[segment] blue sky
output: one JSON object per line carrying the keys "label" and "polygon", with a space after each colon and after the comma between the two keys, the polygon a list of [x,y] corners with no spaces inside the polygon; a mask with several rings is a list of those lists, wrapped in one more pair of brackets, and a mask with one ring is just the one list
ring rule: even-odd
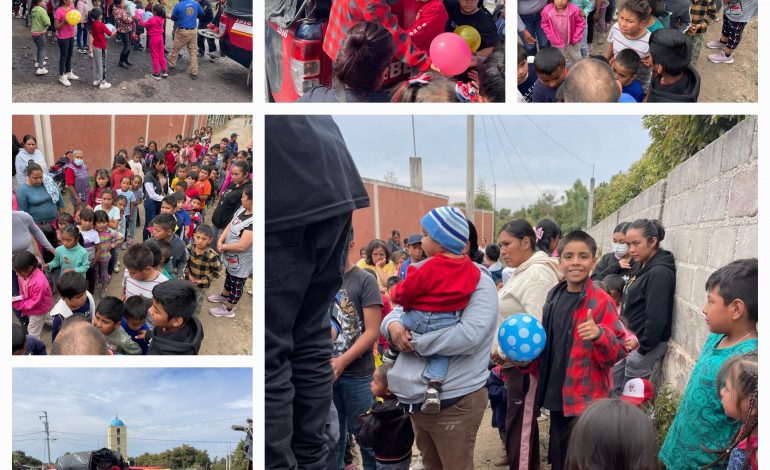
{"label": "blue sky", "polygon": [[[613,175],[628,168],[632,162],[639,159],[649,144],[649,136],[643,127],[641,116],[502,116],[477,116],[475,120],[475,181],[483,178],[490,190],[495,179],[497,186],[497,206],[515,209],[535,201],[541,192],[561,194],[579,177],[587,187],[591,174],[591,164],[595,164],[596,182],[606,181]],[[411,116],[334,116],[362,176],[382,180],[387,172],[393,172],[399,184],[409,185],[409,158],[413,153]],[[452,202],[465,200],[466,116],[415,116],[417,154],[423,159],[423,186],[426,190],[450,196]],[[531,121],[545,131],[546,137]]]}
{"label": "blue sky", "polygon": [[221,368],[57,368],[14,368],[13,373],[13,447],[44,461],[43,426],[39,411],[47,410],[52,439],[52,460],[68,451],[91,450],[106,446],[107,427],[117,414],[127,427],[129,456],[158,452],[187,443],[199,449],[207,449],[211,458],[225,456],[228,440],[233,446],[246,434],[230,430],[231,424],[245,424],[245,416],[252,416],[252,373],[250,369]]}

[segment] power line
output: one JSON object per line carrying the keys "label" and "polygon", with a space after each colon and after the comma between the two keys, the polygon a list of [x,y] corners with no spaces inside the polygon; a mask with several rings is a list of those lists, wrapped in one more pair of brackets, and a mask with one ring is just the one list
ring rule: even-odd
{"label": "power line", "polygon": [[576,155],[569,149],[557,141],[552,137],[536,123],[532,120],[530,116],[524,116],[527,120],[552,142],[562,149],[569,155],[581,162],[593,168],[593,164],[580,157]]}
{"label": "power line", "polygon": [[534,179],[530,173],[516,146],[513,141],[510,137],[504,124],[500,116],[496,116],[499,123],[502,129],[518,158],[525,172],[535,187],[539,194],[544,194],[542,190],[538,186]]}
{"label": "power line", "polygon": [[507,162],[512,174],[514,179],[522,194],[525,199],[530,206],[532,203],[527,195],[526,191],[523,188],[511,164],[501,138],[498,130],[494,120],[492,120],[492,125],[494,129],[501,147],[503,155]]}
{"label": "power line", "polygon": [[482,115],[482,127],[485,139],[486,146],[487,148],[488,158],[490,165],[492,179],[494,184],[496,184],[495,177],[495,169],[492,160],[490,147],[487,134],[485,121],[484,117],[486,116]]}
{"label": "power line", "polygon": [[14,438],[17,437],[21,437],[29,435],[38,434],[44,433],[44,431],[34,431],[36,432],[31,432],[20,434],[13,434]]}

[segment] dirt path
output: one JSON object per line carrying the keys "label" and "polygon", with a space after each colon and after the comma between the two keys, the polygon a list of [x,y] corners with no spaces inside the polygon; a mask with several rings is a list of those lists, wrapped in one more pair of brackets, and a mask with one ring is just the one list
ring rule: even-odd
{"label": "dirt path", "polygon": [[[86,54],[74,52],[72,60],[72,71],[81,78],[70,87],[65,87],[58,83],[58,63],[59,53],[57,44],[47,41],[46,48],[48,59],[48,75],[36,76],[34,66],[36,48],[22,19],[13,18],[12,23],[12,98],[14,102],[252,102],[252,87],[246,84],[248,69],[225,56],[212,60],[207,56],[198,60],[199,66],[198,80],[192,81],[189,72],[189,59],[185,50],[181,54],[176,69],[168,79],[157,81],[151,77],[152,65],[149,52],[132,50],[129,59],[135,66],[126,69],[117,66],[122,46],[113,39],[108,39],[107,77],[113,88],[100,90],[92,85],[92,59]],[[168,29],[167,48],[171,48],[171,23]]]}
{"label": "dirt path", "polygon": [[[253,293],[253,279],[249,278],[246,283],[245,292],[235,310],[237,315],[233,318],[215,317],[208,313],[209,308],[217,306],[205,300],[202,306],[199,316],[204,332],[204,337],[199,354],[204,355],[252,355],[253,343]],[[243,148],[252,137],[252,127],[244,117],[236,117],[228,122],[226,126],[213,129],[213,136],[217,141],[224,136],[228,136],[233,132],[238,132]],[[122,261],[125,251],[119,249],[120,272],[112,274],[112,278],[105,295],[121,297],[122,293],[123,265]],[[213,281],[208,294],[220,293],[224,283],[224,273],[220,278]],[[50,326],[46,324],[41,336],[49,352],[51,347],[51,331]],[[71,212],[72,208],[66,196],[65,211]],[[93,296],[98,304],[101,287],[97,286],[97,294]],[[141,220],[144,221],[144,210],[140,205],[139,209]],[[210,223],[210,219],[213,209],[208,209],[207,222]],[[58,302],[58,296],[54,295],[53,303]]]}
{"label": "dirt path", "polygon": [[[717,52],[704,47],[708,41],[720,39],[722,24],[721,20],[709,26],[696,68],[701,76],[701,88],[698,102],[756,102],[758,98],[758,20],[755,16],[746,27],[743,34],[743,38],[734,55],[735,60],[733,64],[716,64],[708,61],[708,55]],[[591,54],[602,54],[606,49],[606,34],[596,34],[591,48]]]}

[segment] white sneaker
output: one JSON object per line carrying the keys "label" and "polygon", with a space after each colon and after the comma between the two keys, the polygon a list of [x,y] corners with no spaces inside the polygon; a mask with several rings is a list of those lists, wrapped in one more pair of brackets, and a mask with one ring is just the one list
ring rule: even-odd
{"label": "white sneaker", "polygon": [[59,82],[63,85],[68,87],[72,85],[71,84],[67,77],[67,75],[61,75],[59,79]]}
{"label": "white sneaker", "polygon": [[74,74],[74,73],[70,71],[67,75],[67,78],[71,80],[77,80],[80,78]]}
{"label": "white sneaker", "polygon": [[37,68],[39,68],[39,62],[35,61],[34,63],[34,67]]}
{"label": "white sneaker", "polygon": [[43,75],[47,74],[47,70],[44,68],[38,68],[36,71],[36,75]]}
{"label": "white sneaker", "polygon": [[99,86],[101,82],[98,80],[94,80],[92,84],[94,85],[92,86]]}
{"label": "white sneaker", "polygon": [[[105,81],[103,82],[101,82],[99,86],[99,89],[109,89],[111,86],[111,84]],[[119,272],[119,267],[118,269],[117,263],[115,267],[115,272]]]}

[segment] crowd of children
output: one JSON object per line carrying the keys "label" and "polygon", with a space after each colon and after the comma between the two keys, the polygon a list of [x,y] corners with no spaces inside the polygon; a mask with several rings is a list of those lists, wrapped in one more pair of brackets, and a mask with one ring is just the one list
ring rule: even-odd
{"label": "crowd of children", "polygon": [[[556,253],[563,280],[551,288],[542,311],[547,340],[545,349],[534,362],[512,362],[521,371],[534,371],[536,378],[536,409],[547,415],[550,422],[548,461],[554,469],[636,468],[654,470],[663,462],[667,468],[700,468],[757,469],[758,419],[757,317],[758,267],[757,259],[739,259],[713,272],[706,282],[704,314],[710,334],[690,378],[665,442],[659,449],[652,419],[655,413],[653,385],[648,376],[628,379],[612,377],[619,361],[640,347],[640,340],[629,328],[624,313],[626,289],[644,269],[636,247],[630,251],[625,239],[613,239],[613,251],[598,261],[596,241],[587,233],[578,230],[562,236],[559,229],[549,236],[540,224],[534,234],[545,250]],[[370,405],[355,424],[341,415],[336,460],[329,468],[341,468],[350,462],[350,433],[361,448],[364,468],[406,469],[422,467],[410,465],[416,430],[412,426],[415,414],[443,413],[442,383],[452,366],[451,356],[427,356],[422,382],[427,385],[421,407],[399,403],[399,383],[389,385],[388,375],[408,348],[387,336],[376,341],[361,334],[372,327],[366,306],[382,306],[382,316],[394,309],[400,310],[400,323],[412,335],[427,334],[462,322],[462,311],[481,276],[491,276],[500,290],[502,286],[499,245],[485,243],[478,253],[468,253],[469,236],[463,215],[452,208],[436,208],[421,220],[423,236],[416,234],[401,240],[397,230],[390,241],[373,240],[360,251],[359,272],[349,261],[343,286],[344,298],[337,297],[331,316],[335,358],[339,358],[361,341],[367,342],[360,359],[374,355],[370,393],[365,394]],[[493,351],[487,388],[492,409],[492,423],[505,443],[507,395],[505,375],[498,364],[512,364],[499,350]],[[337,387],[346,388],[335,366],[334,415],[345,413],[362,402],[349,391],[338,396]],[[503,458],[497,465],[508,465],[511,469],[538,468],[538,461],[523,464]],[[641,224],[620,224],[619,234]],[[488,268],[480,271],[473,266],[472,260]],[[429,442],[418,437],[417,446]]]}
{"label": "crowd of children", "polygon": [[[50,319],[51,342],[55,343],[62,325],[73,317],[90,322],[102,333],[110,351],[116,354],[198,354],[204,332],[198,317],[204,301],[224,305],[208,310],[214,317],[235,317],[234,308],[243,293],[243,284],[251,272],[251,237],[241,246],[235,246],[232,236],[251,230],[251,189],[238,201],[243,205],[218,238],[215,228],[205,222],[207,210],[219,210],[216,202],[220,194],[232,189],[228,179],[234,171],[250,174],[251,150],[238,150],[237,133],[217,144],[211,141],[212,128],[194,130],[194,136],[167,144],[163,153],[154,141],[145,146],[141,137],[129,157],[128,150],[121,149],[113,160],[113,168],[90,172],[82,151],[73,149],[60,171],[60,181],[66,192],[60,194],[52,177],[44,174],[42,184],[60,199],[69,194],[72,213],[61,207],[58,216],[46,229],[56,229],[49,250],[25,248],[13,253],[14,289],[13,307],[23,336],[34,352],[46,349],[38,347],[44,324]],[[159,161],[173,170],[160,173],[163,182],[159,188],[150,187],[144,178],[150,173],[151,163]],[[120,295],[108,295],[113,273],[122,272]],[[227,278],[222,293],[208,293],[211,282],[221,276]],[[160,207],[155,215],[148,208],[148,198],[151,193],[162,200],[150,202]],[[146,235],[141,232],[140,217],[145,217]]]}
{"label": "crowd of children", "polygon": [[[626,0],[618,2],[617,22],[608,29],[606,51],[591,51],[586,42],[586,17],[594,7],[594,3],[571,0],[553,0],[542,8],[539,26],[547,40],[542,43],[533,58],[525,46],[532,45],[519,42],[517,60],[519,101],[530,102],[595,101],[622,102],[698,102],[702,77],[695,68],[708,24],[718,20],[716,0],[692,0],[688,16],[674,17],[667,11],[668,2],[657,0]],[[713,63],[734,63],[733,53],[740,43],[744,27],[757,13],[757,1],[726,0],[723,6],[721,39],[708,42],[705,47],[719,51],[707,57]],[[609,73],[593,79],[581,78],[581,83],[571,84],[572,88],[587,88],[583,93],[571,93],[581,99],[571,100],[563,86],[573,66],[582,61],[601,61],[593,67],[608,69]],[[612,93],[590,93],[600,88],[610,88]],[[599,14],[596,21],[606,16]]]}
{"label": "crowd of children", "polygon": [[[30,12],[19,12],[18,17],[24,17],[36,47],[35,74],[39,76],[48,74],[48,57],[46,47],[46,39],[50,34],[51,42],[57,44],[59,49],[58,77],[61,84],[70,87],[73,81],[81,79],[73,72],[72,65],[73,52],[85,54],[92,58],[93,74],[93,85],[101,89],[109,89],[111,85],[107,80],[108,63],[107,52],[107,39],[115,39],[122,47],[117,65],[125,68],[134,66],[128,59],[132,49],[138,51],[146,50],[150,55],[152,63],[151,77],[157,80],[169,78],[169,67],[173,68],[181,46],[175,42],[173,50],[166,49],[166,18],[176,22],[171,36],[175,36],[178,28],[184,29],[183,33],[195,32],[191,25],[201,28],[208,28],[210,23],[217,24],[222,11],[222,1],[218,2],[218,13],[214,15],[210,0],[186,0],[168,14],[166,10],[167,0],[135,0],[29,0]],[[193,43],[189,46],[192,77],[197,78],[197,58],[205,54],[204,38],[197,38],[196,32]],[[209,53],[214,60],[216,47],[213,39],[209,39]],[[135,14],[136,10],[145,10],[145,16]],[[75,22],[72,18],[72,12],[77,13]],[[170,51],[171,55],[167,64],[166,56]]]}

